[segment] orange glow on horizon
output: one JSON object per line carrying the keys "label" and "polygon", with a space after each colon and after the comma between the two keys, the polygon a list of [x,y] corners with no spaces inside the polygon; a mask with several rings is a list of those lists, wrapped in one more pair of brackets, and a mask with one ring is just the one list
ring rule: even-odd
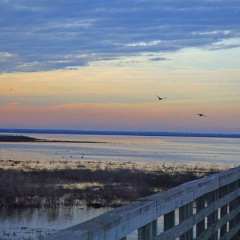
{"label": "orange glow on horizon", "polygon": [[[53,127],[66,128],[97,129],[179,130],[215,130],[240,131],[238,120],[240,116],[239,109],[240,99],[238,89],[231,82],[236,81],[240,75],[240,70],[166,70],[154,67],[146,69],[90,66],[77,70],[64,70],[45,72],[0,74],[0,127],[38,127],[49,128]],[[194,115],[199,112],[203,112],[210,117],[201,121]],[[156,94],[168,98],[162,102],[157,101]]]}

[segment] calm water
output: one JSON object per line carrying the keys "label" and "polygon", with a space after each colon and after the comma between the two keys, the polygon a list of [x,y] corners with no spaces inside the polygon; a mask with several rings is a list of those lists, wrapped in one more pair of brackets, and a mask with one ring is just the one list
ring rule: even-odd
{"label": "calm water", "polygon": [[[85,160],[100,160],[129,161],[165,162],[165,163],[224,164],[238,165],[240,158],[240,139],[216,138],[197,138],[175,137],[156,137],[110,136],[91,136],[69,135],[58,135],[28,134],[26,135],[41,138],[64,140],[95,141],[106,142],[104,143],[93,143],[89,144],[85,143],[0,143],[0,159],[33,160],[44,160],[42,159],[57,160],[61,159],[70,160],[78,159]],[[43,239],[44,235],[66,227],[74,225],[93,217],[107,210],[103,209],[98,210],[94,209],[78,208],[63,208],[59,209],[53,209],[37,210],[29,209],[22,211],[12,211],[0,210],[0,240],[16,239],[20,240],[27,239]]]}
{"label": "calm water", "polygon": [[45,238],[48,234],[52,234],[58,230],[75,225],[88,220],[109,210],[111,210],[106,208],[98,209],[74,207],[72,208],[63,207],[56,209],[28,209],[8,210],[4,209],[0,210],[0,240],[41,240]]}
{"label": "calm water", "polygon": [[0,143],[0,159],[13,159],[20,160],[24,159],[29,160],[38,160],[47,159],[51,160],[68,159],[81,159],[83,155],[85,160],[104,160],[127,161],[141,161],[154,162],[177,163],[194,163],[231,164],[239,164],[240,148],[240,139],[222,138],[198,138],[176,137],[156,137],[114,136],[90,136],[68,135],[33,135],[27,134],[37,138],[42,138],[64,140],[95,141],[106,142],[104,143],[18,143]]}

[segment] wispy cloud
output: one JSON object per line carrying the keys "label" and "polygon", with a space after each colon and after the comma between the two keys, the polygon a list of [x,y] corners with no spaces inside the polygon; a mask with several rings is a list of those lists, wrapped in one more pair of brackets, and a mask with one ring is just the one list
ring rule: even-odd
{"label": "wispy cloud", "polygon": [[0,52],[0,62],[4,62],[14,58],[17,57],[15,55],[8,52]]}
{"label": "wispy cloud", "polygon": [[[211,49],[219,49],[240,46],[231,39],[238,39],[240,35],[239,13],[240,9],[240,2],[233,0],[204,0],[200,1],[192,0],[183,1],[173,0],[164,0],[160,1],[154,0],[113,1],[95,0],[90,1],[84,0],[50,0],[43,0],[39,1],[31,0],[0,0],[0,29],[1,33],[0,44],[0,72],[35,71],[68,68],[74,69],[96,61],[108,61],[119,58],[140,55],[146,53],[154,53],[161,54],[162,52],[175,51],[183,48],[207,46]],[[7,57],[6,53],[12,55]]]}
{"label": "wispy cloud", "polygon": [[126,44],[127,47],[149,47],[156,46],[162,43],[162,41],[160,40],[152,40],[154,41],[144,42],[145,41],[140,42],[130,43]]}
{"label": "wispy cloud", "polygon": [[238,38],[224,39],[213,43],[210,47],[210,48],[215,50],[222,49],[226,49],[240,47],[240,37]]}

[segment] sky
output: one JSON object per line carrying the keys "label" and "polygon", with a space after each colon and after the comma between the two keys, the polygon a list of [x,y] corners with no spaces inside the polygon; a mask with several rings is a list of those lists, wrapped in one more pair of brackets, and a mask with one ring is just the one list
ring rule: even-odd
{"label": "sky", "polygon": [[[236,0],[121,0],[37,0],[0,0],[0,128],[55,128],[93,130],[179,131],[212,132],[240,132],[240,2]],[[208,116],[200,119],[196,113],[203,113]],[[157,95],[167,98],[162,101],[157,100]]]}

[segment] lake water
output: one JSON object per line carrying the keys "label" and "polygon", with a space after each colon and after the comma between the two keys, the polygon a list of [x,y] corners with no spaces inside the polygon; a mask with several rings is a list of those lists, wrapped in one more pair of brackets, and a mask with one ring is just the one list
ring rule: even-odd
{"label": "lake water", "polygon": [[[216,164],[239,165],[240,155],[240,139],[222,138],[202,138],[180,137],[147,137],[125,136],[96,136],[78,135],[26,134],[30,136],[44,139],[86,141],[101,142],[103,143],[0,143],[0,159],[23,160],[41,160],[45,159],[52,160],[57,160],[62,159],[69,160],[105,160],[123,161],[177,163],[206,164]],[[76,224],[91,218],[109,209],[91,209],[75,207],[76,208],[43,209],[7,210],[0,210],[0,239],[3,240],[43,239],[45,235]]]}
{"label": "lake water", "polygon": [[41,160],[46,159],[50,160],[69,159],[101,160],[130,161],[160,162],[171,163],[193,163],[231,164],[239,164],[240,148],[240,139],[222,138],[202,138],[180,137],[147,137],[125,136],[100,136],[66,135],[60,135],[28,134],[28,136],[39,138],[62,140],[89,141],[103,142],[105,143],[0,143],[0,159],[23,160]]}
{"label": "lake water", "polygon": [[0,210],[0,240],[42,240],[49,234],[55,233],[58,230],[72,226],[88,220],[105,212],[111,209],[105,208],[97,209],[82,207],[74,207],[70,208],[65,207],[46,209],[4,209]]}

